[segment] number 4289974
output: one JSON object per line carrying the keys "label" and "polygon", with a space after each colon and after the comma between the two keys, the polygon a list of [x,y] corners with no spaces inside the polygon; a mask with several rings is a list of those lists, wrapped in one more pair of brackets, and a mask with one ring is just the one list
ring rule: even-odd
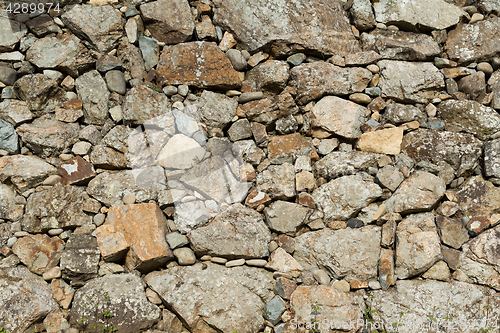
{"label": "number 4289974", "polygon": [[7,13],[18,14],[29,14],[37,12],[40,14],[47,12],[48,14],[52,10],[58,13],[62,10],[59,9],[59,3],[51,3],[49,2],[45,3],[41,3],[35,4],[37,3],[17,2],[9,2],[5,10]]}

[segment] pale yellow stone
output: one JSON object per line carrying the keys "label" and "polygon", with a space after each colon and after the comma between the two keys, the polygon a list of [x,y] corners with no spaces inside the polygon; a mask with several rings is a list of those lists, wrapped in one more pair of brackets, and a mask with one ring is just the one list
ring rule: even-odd
{"label": "pale yellow stone", "polygon": [[361,151],[385,154],[398,155],[401,150],[401,145],[403,137],[403,128],[399,127],[391,128],[377,131],[369,132],[362,134],[358,142],[358,147]]}

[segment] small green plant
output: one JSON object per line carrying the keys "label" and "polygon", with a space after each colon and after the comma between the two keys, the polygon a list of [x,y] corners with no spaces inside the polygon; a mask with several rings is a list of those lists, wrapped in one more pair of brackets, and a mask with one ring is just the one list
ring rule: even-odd
{"label": "small green plant", "polygon": [[10,333],[2,327],[0,327],[0,333]]}
{"label": "small green plant", "polygon": [[321,310],[321,307],[319,305],[317,299],[313,305],[312,303],[312,310],[311,314],[314,316],[311,319],[311,328],[309,329],[309,333],[321,333],[321,331],[318,326],[320,325],[318,321],[317,320],[317,315],[321,314],[320,313],[319,310]]}
{"label": "small green plant", "polygon": [[153,87],[152,89],[157,92],[158,92],[161,90],[157,87]]}
{"label": "small green plant", "polygon": [[[76,321],[82,325],[93,329],[95,333],[111,333],[116,332],[119,330],[113,326],[110,321],[115,315],[115,314],[106,310],[111,304],[111,300],[106,290],[103,295],[105,302],[104,304],[99,303],[93,304],[92,308],[95,308],[94,313],[94,318],[103,323],[90,324],[88,318],[81,318]],[[85,308],[89,304],[85,304],[81,307]],[[99,311],[100,307],[105,309],[103,311]],[[97,319],[102,316],[102,319]]]}

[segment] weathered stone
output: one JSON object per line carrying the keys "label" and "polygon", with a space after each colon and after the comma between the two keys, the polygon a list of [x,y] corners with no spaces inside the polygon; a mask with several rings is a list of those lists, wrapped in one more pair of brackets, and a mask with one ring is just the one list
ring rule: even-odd
{"label": "weathered stone", "polygon": [[490,182],[486,181],[480,176],[476,176],[470,178],[452,193],[453,196],[451,201],[456,202],[459,206],[460,212],[466,216],[487,215],[497,213],[500,207],[500,190]]}
{"label": "weathered stone", "polygon": [[1,119],[15,126],[19,125],[32,119],[33,115],[28,107],[27,103],[23,101],[16,100],[10,99],[5,99],[0,105],[0,119]]}
{"label": "weathered stone", "polygon": [[83,108],[83,102],[77,99],[72,99],[63,104],[63,108],[57,108],[55,114],[55,119],[61,121],[71,123],[75,122],[84,115],[82,108]]}
{"label": "weathered stone", "polygon": [[21,218],[24,212],[23,206],[16,204],[16,192],[14,187],[6,184],[0,183],[0,219],[5,219],[15,221]]}
{"label": "weathered stone", "polygon": [[306,218],[309,214],[309,209],[300,205],[293,203],[282,201],[277,201],[264,210],[266,220],[271,230],[294,236],[299,227],[304,223]]}
{"label": "weathered stone", "polygon": [[89,163],[85,160],[79,156],[78,156],[70,160],[62,163],[58,168],[58,172],[62,177],[62,184],[65,185],[79,184],[88,182],[92,178],[96,176],[96,173],[92,164]]}
{"label": "weathered stone", "polygon": [[269,254],[267,246],[271,239],[269,230],[260,215],[256,212],[237,203],[232,206],[219,215],[208,225],[191,231],[188,234],[190,241],[198,255],[208,254],[208,255],[225,257],[230,259],[235,258],[244,258],[248,259],[265,257]]}
{"label": "weathered stone", "polygon": [[42,183],[45,178],[50,175],[56,173],[56,168],[39,158],[34,156],[18,155],[0,157],[0,181],[5,182],[8,178],[10,180],[19,192],[23,192],[32,187],[34,187]]}
{"label": "weathered stone", "polygon": [[307,156],[311,154],[314,150],[311,139],[309,138],[303,137],[298,133],[288,135],[280,136],[272,136],[268,145],[268,157],[272,163],[277,164],[281,164],[286,162],[290,163],[294,163],[297,156],[303,155]]}
{"label": "weathered stone", "polygon": [[239,108],[246,116],[249,120],[267,125],[270,125],[279,119],[287,117],[298,112],[298,108],[291,94],[287,92],[283,92],[282,94],[255,101],[248,102],[240,106]]}
{"label": "weathered stone", "polygon": [[12,86],[14,84],[18,77],[17,75],[17,71],[15,69],[5,66],[0,66],[0,82],[8,86]]}
{"label": "weathered stone", "polygon": [[40,275],[48,271],[59,263],[64,246],[64,242],[58,237],[51,238],[46,235],[39,234],[37,235],[23,237],[16,242],[12,248],[12,250],[28,268],[32,272]]}
{"label": "weathered stone", "polygon": [[360,137],[362,133],[359,127],[368,120],[370,114],[369,110],[361,106],[350,101],[345,100],[338,97],[330,96],[325,96],[312,108],[312,113],[315,117],[315,122],[314,124],[322,129],[349,139]]}
{"label": "weathered stone", "polygon": [[139,85],[134,87],[127,93],[125,101],[123,105],[123,116],[125,124],[132,124],[134,125],[143,124],[147,121],[153,118],[161,115],[166,112],[168,113],[170,104],[169,104],[168,99],[165,95],[154,91],[150,88],[144,85]]}
{"label": "weathered stone", "polygon": [[379,279],[381,286],[382,290],[387,290],[391,286],[395,284],[396,280],[394,260],[394,251],[391,249],[383,249],[382,247],[380,254],[380,259],[378,263],[378,267]]}
{"label": "weathered stone", "polygon": [[384,118],[394,124],[399,124],[411,122],[416,120],[421,123],[426,122],[427,118],[423,112],[415,106],[411,105],[395,103],[390,103],[386,108],[384,112]]}
{"label": "weathered stone", "polygon": [[[251,4],[238,0],[222,1],[214,1],[215,8],[214,23],[232,32],[243,48],[253,53],[265,47],[270,47],[272,52],[278,55],[288,55],[295,50],[308,50],[328,55],[338,54],[342,56],[359,51],[359,45],[352,33],[348,19],[338,1],[329,0],[325,3],[315,1],[290,3],[286,1],[281,1],[271,4],[263,0]],[[295,14],[300,13],[300,17]]]}
{"label": "weathered stone", "polygon": [[293,165],[286,163],[279,165],[271,165],[261,173],[257,175],[257,189],[268,194],[272,199],[285,199],[294,197],[296,193],[295,188],[295,174]]}
{"label": "weathered stone", "polygon": [[251,189],[245,201],[245,205],[250,206],[248,207],[253,208],[257,207],[261,204],[265,204],[271,201],[271,199],[266,193],[259,191],[255,189]]}
{"label": "weathered stone", "polygon": [[391,165],[387,165],[380,169],[379,169],[376,175],[378,181],[384,186],[392,191],[394,191],[397,189],[404,179],[403,174],[399,170],[399,169]]}
{"label": "weathered stone", "polygon": [[88,124],[93,124],[102,125],[108,117],[108,102],[110,94],[104,80],[97,70],[93,70],[78,77],[75,81],[75,87],[83,105],[83,111],[85,118],[85,122]]}
{"label": "weathered stone", "polygon": [[442,179],[430,173],[422,171],[417,171],[403,182],[392,196],[385,202],[388,212],[392,212],[404,214],[431,210],[442,197],[446,189],[446,185]]}
{"label": "weathered stone", "polygon": [[23,332],[28,329],[31,325],[43,318],[52,311],[58,308],[58,305],[52,297],[52,293],[50,288],[46,282],[40,277],[30,272],[27,268],[21,266],[13,268],[5,268],[0,270],[0,305],[3,310],[0,313],[0,319],[3,329],[9,332]]}
{"label": "weathered stone", "polygon": [[372,77],[371,72],[363,68],[343,68],[324,62],[305,63],[295,67],[291,71],[288,85],[296,91],[296,99],[297,103],[303,105],[313,100],[318,99],[326,95],[348,95],[357,92],[362,92],[368,85]]}
{"label": "weathered stone", "polygon": [[447,265],[444,261],[440,261],[435,264],[426,272],[421,276],[426,279],[431,279],[444,281],[448,281],[450,277],[450,271]]}
{"label": "weathered stone", "polygon": [[38,113],[46,113],[54,111],[58,107],[62,106],[66,99],[64,91],[58,87],[56,81],[53,80],[42,74],[29,74],[22,77],[16,81],[13,87],[16,95],[23,101],[27,102],[29,109]]}
{"label": "weathered stone", "polygon": [[337,178],[344,175],[355,174],[356,172],[366,170],[370,167],[378,166],[377,164],[382,155],[373,153],[363,152],[354,150],[349,152],[342,152],[334,151],[327,155],[317,162],[315,163],[314,167],[317,175],[329,179]]}
{"label": "weathered stone", "polygon": [[409,216],[399,223],[396,236],[396,241],[398,245],[396,248],[396,268],[395,272],[399,279],[405,279],[419,274],[424,272],[440,259],[441,255],[441,248],[440,241],[434,221],[434,215],[431,213],[423,213]]}
{"label": "weathered stone", "polygon": [[303,267],[288,253],[284,249],[280,247],[273,251],[271,255],[269,263],[265,267],[279,272],[285,273],[302,271]]}
{"label": "weathered stone", "polygon": [[228,133],[228,135],[231,141],[236,141],[249,138],[252,136],[252,133],[249,121],[246,119],[241,119],[237,121],[229,128]]}
{"label": "weathered stone", "polygon": [[230,123],[233,118],[236,114],[236,110],[238,106],[238,101],[221,94],[206,90],[204,90],[201,96],[196,103],[201,121],[210,128],[223,128]]}
{"label": "weathered stone", "polygon": [[117,55],[121,63],[122,63],[126,70],[128,70],[133,78],[142,80],[147,74],[145,70],[143,58],[140,49],[126,41],[122,41],[119,45],[117,51]]}
{"label": "weathered stone", "polygon": [[[166,46],[163,50],[156,72],[156,77],[159,83],[163,85],[178,85],[183,84],[193,86],[200,88],[212,88],[229,89],[241,87],[241,82],[237,73],[233,68],[229,60],[215,43],[203,42],[191,42],[170,46]],[[182,72],[177,71],[179,67],[183,68]]]}
{"label": "weathered stone", "polygon": [[90,157],[91,163],[97,167],[107,169],[123,169],[128,166],[128,162],[126,157],[124,154],[104,145],[101,144],[93,147]]}
{"label": "weathered stone", "polygon": [[285,61],[269,60],[255,67],[247,72],[245,76],[245,81],[247,81],[253,91],[267,90],[276,93],[280,93],[286,85],[290,74],[289,69],[290,66]]}
{"label": "weathered stone", "polygon": [[119,94],[124,95],[126,92],[126,82],[124,76],[122,72],[118,70],[112,70],[107,72],[105,76],[106,84],[108,88],[111,92],[115,92]]}
{"label": "weathered stone", "polygon": [[500,155],[497,153],[500,149],[500,138],[495,140],[491,140],[486,142],[484,148],[484,167],[485,175],[488,177],[494,176],[492,177],[500,178]]}
{"label": "weathered stone", "polygon": [[384,154],[399,155],[401,148],[401,144],[403,137],[403,128],[399,127],[394,127],[396,128],[392,128],[369,132],[362,134],[358,142],[357,141],[358,148],[362,151]]}
{"label": "weathered stone", "polygon": [[293,281],[283,277],[278,277],[276,280],[276,288],[278,292],[278,295],[287,300],[289,300],[291,296],[297,287],[297,284]]}
{"label": "weathered stone", "polygon": [[173,253],[176,258],[179,265],[192,265],[197,262],[196,261],[196,257],[194,253],[190,248],[186,247],[182,248],[174,249]]}
{"label": "weathered stone", "polygon": [[100,257],[100,252],[98,246],[97,239],[93,236],[85,234],[72,234],[67,242],[61,257],[60,265],[64,279],[87,280],[97,276],[98,270],[98,265]]}
{"label": "weathered stone", "polygon": [[387,97],[403,102],[412,102],[423,103],[438,96],[440,92],[445,86],[443,76],[433,64],[424,62],[420,63],[413,63],[400,61],[386,60],[382,60],[377,63],[381,70],[379,86]]}
{"label": "weathered stone", "polygon": [[[121,332],[128,333],[138,332],[151,326],[160,318],[160,309],[147,300],[143,285],[140,278],[132,274],[112,274],[91,280],[83,287],[76,292],[71,310],[70,323],[73,326],[83,330],[85,326],[92,327],[92,325],[103,325],[105,326],[110,324]],[[108,319],[101,315],[104,312],[112,313],[113,317]],[[78,321],[83,318],[88,319],[85,321]]]}
{"label": "weathered stone", "polygon": [[396,60],[413,61],[418,60],[422,61],[431,60],[436,56],[440,55],[441,51],[439,46],[432,37],[425,34],[419,34],[410,32],[377,29],[369,33],[362,33],[361,40],[363,44],[363,49],[376,51],[384,59]]}
{"label": "weathered stone", "polygon": [[18,140],[18,136],[15,129],[13,125],[5,121],[0,119],[0,149],[12,154],[17,153],[19,144]]}
{"label": "weathered stone", "polygon": [[463,226],[462,222],[456,219],[452,219],[444,216],[436,216],[436,224],[439,229],[439,233],[441,237],[443,243],[456,249],[460,249],[463,244],[469,240],[469,235],[467,229]]}
{"label": "weathered stone", "polygon": [[170,44],[176,44],[181,43],[189,39],[193,32],[194,28],[194,20],[187,0],[159,0],[161,1],[151,2],[141,5],[140,8],[146,26],[156,40]]}
{"label": "weathered stone", "polygon": [[102,53],[106,53],[115,47],[122,35],[125,22],[119,10],[116,9],[109,5],[98,6],[84,5],[75,5],[61,15],[61,19],[67,28],[69,28],[75,35],[88,42],[93,49]]}
{"label": "weathered stone", "polygon": [[0,36],[3,36],[0,40],[0,52],[4,52],[13,51],[18,42],[26,35],[27,31],[27,27],[23,24],[14,19],[8,15],[2,15],[0,18]]}
{"label": "weathered stone", "polygon": [[388,24],[393,24],[403,29],[411,28],[417,30],[421,29],[426,30],[439,30],[448,28],[459,23],[462,18],[467,15],[464,11],[457,7],[442,0],[425,0],[417,2],[414,1],[408,2],[401,0],[383,0],[373,5],[377,22]]}
{"label": "weathered stone", "polygon": [[[168,307],[174,310],[192,332],[213,332],[214,328],[226,332],[236,331],[246,333],[256,332],[264,328],[264,319],[261,314],[266,304],[262,302],[271,300],[274,296],[272,290],[274,282],[271,273],[261,269],[242,266],[229,269],[213,263],[207,263],[203,265],[199,264],[192,266],[179,266],[170,268],[161,272],[154,272],[147,275],[145,279],[150,288],[159,294]],[[188,298],[192,299],[194,303],[182,301]],[[200,304],[193,308],[191,304]],[[241,302],[244,298],[245,302]]]}
{"label": "weathered stone", "polygon": [[483,96],[486,89],[485,73],[480,71],[466,76],[462,78],[458,81],[458,86],[460,91],[466,93],[469,98],[475,100]]}
{"label": "weathered stone", "polygon": [[52,280],[51,284],[52,294],[54,298],[59,304],[63,309],[68,309],[72,301],[75,290],[62,279],[58,279],[56,280]]}

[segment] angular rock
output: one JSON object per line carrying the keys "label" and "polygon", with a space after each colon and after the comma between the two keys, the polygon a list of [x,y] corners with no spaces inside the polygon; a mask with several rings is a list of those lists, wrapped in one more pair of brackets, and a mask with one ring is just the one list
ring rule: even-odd
{"label": "angular rock", "polygon": [[[229,60],[215,43],[203,42],[190,42],[171,46],[166,46],[163,50],[157,67],[156,74],[157,81],[162,85],[188,85],[200,88],[206,88],[231,89],[241,87],[241,82],[237,73],[233,68]],[[182,72],[177,71],[179,67],[183,68]]]}
{"label": "angular rock", "polygon": [[309,214],[310,210],[304,206],[284,201],[276,201],[264,210],[266,221],[271,229],[272,230],[281,233],[287,234],[291,236],[294,236],[299,227],[305,222]]}
{"label": "angular rock", "polygon": [[401,144],[403,137],[403,127],[396,127],[392,128],[369,132],[363,133],[357,143],[358,148],[362,151],[384,154],[397,155],[401,152]]}
{"label": "angular rock", "polygon": [[64,280],[60,279],[54,279],[51,283],[52,294],[54,298],[59,304],[63,309],[68,309],[71,304],[75,290],[68,284]]}
{"label": "angular rock", "polygon": [[237,121],[229,128],[228,133],[228,135],[231,141],[236,141],[250,138],[252,135],[251,127],[249,121],[246,119],[241,119]]}
{"label": "angular rock", "polygon": [[198,144],[195,140],[182,134],[176,134],[168,141],[159,154],[157,158],[160,163],[164,168],[173,169],[188,169],[194,166],[202,160],[205,154],[205,149]]}
{"label": "angular rock", "polygon": [[290,79],[288,85],[296,91],[296,100],[298,104],[303,105],[313,100],[318,99],[326,95],[339,95],[341,96],[364,91],[372,77],[371,72],[363,68],[343,68],[324,62],[316,62],[299,65],[293,68],[290,73]]}
{"label": "angular rock", "polygon": [[379,264],[378,262],[379,279],[381,286],[383,290],[387,290],[391,286],[395,284],[396,280],[394,262],[394,252],[392,249],[388,249],[382,248],[381,250]]}
{"label": "angular rock", "polygon": [[[225,332],[231,332],[235,330],[244,333],[256,332],[264,328],[264,319],[261,314],[265,306],[263,301],[268,301],[274,297],[272,290],[274,282],[271,273],[261,269],[242,266],[229,269],[217,264],[207,263],[206,266],[199,264],[192,266],[176,266],[160,272],[152,272],[145,277],[146,282],[153,291],[157,292],[167,306],[175,311],[188,328],[194,332],[211,332],[215,329]],[[193,302],[184,302],[188,297]],[[195,308],[192,304],[198,304]],[[246,300],[242,304],[241,300]]]}
{"label": "angular rock", "polygon": [[121,63],[122,63],[126,70],[128,70],[133,78],[142,80],[147,74],[145,70],[143,58],[140,49],[126,41],[121,41],[117,49],[117,55]]}
{"label": "angular rock", "polygon": [[12,251],[18,256],[22,263],[26,265],[30,271],[40,275],[57,266],[61,257],[64,246],[64,242],[58,237],[50,237],[46,235],[39,234],[37,235],[23,237],[16,242],[12,248]]}
{"label": "angular rock", "polygon": [[[78,290],[75,294],[70,317],[70,324],[83,329],[85,323],[89,327],[100,324],[105,326],[110,324],[120,332],[129,333],[137,332],[150,327],[160,318],[160,309],[147,300],[143,285],[140,278],[132,274],[112,274],[91,280],[83,287]],[[113,313],[113,317],[107,319],[102,316],[103,312]],[[83,322],[78,320],[83,318],[88,320]]]}
{"label": "angular rock", "polygon": [[233,205],[222,213],[216,216],[214,220],[206,226],[200,227],[189,232],[188,236],[193,247],[196,252],[200,256],[206,254],[213,256],[218,256],[230,259],[239,258],[251,259],[252,258],[262,258],[269,255],[268,244],[271,239],[270,231],[264,222],[260,214],[238,203]]}
{"label": "angular rock", "polygon": [[[206,224],[211,217],[210,212],[206,206],[203,201],[197,200],[192,201],[180,202],[176,203],[174,218],[174,222],[177,229],[179,231],[182,233],[186,233],[201,226]],[[182,195],[186,195],[184,191],[181,191]]]}
{"label": "angular rock", "polygon": [[33,115],[28,107],[27,102],[11,99],[5,99],[0,105],[0,119],[1,119],[15,126],[19,125],[32,119]]}
{"label": "angular rock", "polygon": [[284,92],[279,95],[273,96],[259,100],[248,102],[238,107],[243,112],[249,120],[260,123],[265,125],[269,125],[281,118],[285,118],[298,112],[298,108],[291,94],[287,92]]}
{"label": "angular rock", "polygon": [[12,86],[14,84],[18,77],[17,75],[17,71],[15,69],[5,66],[0,66],[0,82],[8,86]]}
{"label": "angular rock", "polygon": [[103,260],[107,262],[122,262],[130,248],[130,246],[124,234],[118,230],[116,230],[115,226],[110,224],[106,224],[104,225],[100,225],[95,231],[100,252]]}
{"label": "angular rock", "polygon": [[443,243],[455,249],[460,249],[463,244],[469,240],[469,235],[467,230],[464,226],[460,220],[450,218],[443,216],[436,216],[436,224],[438,228],[441,239]]}
{"label": "angular rock", "polygon": [[242,140],[234,143],[232,147],[233,155],[235,155],[239,158],[243,158],[243,162],[248,163],[254,166],[258,166],[265,157],[264,152],[259,148],[258,148],[253,140]]}
{"label": "angular rock", "polygon": [[296,241],[295,246],[294,258],[301,264],[305,271],[312,271],[320,267],[326,269],[331,275],[337,279],[345,278],[347,280],[357,279],[362,281],[366,281],[377,276],[377,264],[379,260],[380,250],[381,228],[373,225],[369,225],[364,227],[354,229],[348,228],[334,231],[328,228],[313,232],[308,232],[295,238]]}
{"label": "angular rock", "polygon": [[71,30],[79,38],[87,41],[94,50],[105,54],[115,47],[121,37],[122,38],[125,21],[119,10],[116,9],[109,5],[98,6],[84,5],[75,5],[61,15],[61,19],[67,28]]}
{"label": "angular rock", "polygon": [[85,118],[85,123],[90,124],[102,125],[108,117],[108,102],[110,95],[104,80],[98,71],[93,70],[78,77],[75,81],[75,85],[77,93],[83,104],[83,111]]}
{"label": "angular rock", "polygon": [[441,258],[441,248],[440,241],[434,221],[434,215],[431,213],[423,213],[409,216],[399,223],[396,235],[396,242],[397,242],[395,262],[396,267],[395,272],[399,279],[405,279],[419,274],[427,270]]}
{"label": "angular rock", "polygon": [[68,161],[61,163],[58,168],[58,173],[62,176],[62,185],[76,185],[88,182],[92,178],[96,176],[96,173],[93,165],[88,162],[81,157],[77,156]]}
{"label": "angular rock", "polygon": [[350,15],[356,28],[361,31],[365,31],[374,28],[376,23],[372,8],[371,2],[367,0],[357,0],[352,2],[352,5],[350,9]]}
{"label": "angular rock", "polygon": [[146,27],[154,38],[159,41],[168,44],[176,44],[184,42],[192,35],[195,25],[189,4],[187,0],[161,0],[159,1],[151,2],[141,5],[140,8]]}
{"label": "angular rock", "polygon": [[341,136],[350,139],[357,138],[361,136],[360,126],[368,120],[370,113],[368,109],[350,101],[345,100],[341,98],[332,96],[325,96],[312,108],[312,113],[315,118],[314,125],[324,130]]}
{"label": "angular rock", "polygon": [[245,79],[251,87],[253,91],[267,90],[272,92],[279,93],[283,90],[287,83],[290,73],[289,71],[290,67],[286,61],[270,60],[255,67],[247,72],[245,76]]}
{"label": "angular rock", "polygon": [[378,62],[380,69],[380,79],[379,86],[387,97],[397,100],[395,101],[424,103],[429,99],[433,99],[439,95],[441,90],[445,87],[443,76],[433,64],[424,62],[418,63],[414,63],[399,61],[383,60]]}
{"label": "angular rock", "polygon": [[490,182],[486,181],[480,176],[476,176],[470,178],[457,189],[453,193],[452,201],[458,204],[461,212],[464,216],[491,215],[498,212],[500,208],[500,190]]}
{"label": "angular rock", "polygon": [[293,165],[287,163],[279,165],[271,165],[261,173],[257,175],[257,189],[268,194],[272,199],[285,199],[294,197],[296,193],[295,188],[295,174]]}
{"label": "angular rock", "polygon": [[85,234],[72,234],[67,242],[61,257],[60,267],[61,267],[63,278],[67,280],[87,280],[97,276],[100,257],[100,253],[97,242],[97,239],[93,236]]}
{"label": "angular rock", "polygon": [[500,178],[500,155],[497,153],[500,149],[500,138],[495,140],[491,140],[486,142],[484,148],[484,167],[485,175],[488,177],[494,176],[492,177]]}
{"label": "angular rock", "polygon": [[222,94],[213,92],[208,90],[204,90],[201,96],[196,103],[198,110],[200,119],[204,124],[210,128],[218,128],[223,129],[228,125],[236,114],[238,103],[236,99],[230,98]]}
{"label": "angular rock", "polygon": [[104,145],[96,145],[92,150],[90,155],[90,159],[91,163],[97,167],[105,169],[125,169],[128,165],[126,156],[124,154]]}
{"label": "angular rock", "polygon": [[364,50],[372,50],[378,52],[383,59],[413,61],[417,60],[422,61],[428,61],[441,54],[441,49],[434,39],[430,36],[425,34],[419,34],[410,32],[377,29],[369,33],[362,33],[361,38]]}
{"label": "angular rock", "polygon": [[17,152],[19,147],[18,136],[14,127],[9,123],[5,121],[0,119],[0,149],[7,151],[9,153],[13,154]]}
{"label": "angular rock", "polygon": [[438,116],[445,120],[447,124],[454,125],[462,128],[464,131],[472,134],[481,140],[487,140],[494,134],[500,131],[500,115],[492,108],[483,105],[477,102],[469,100],[449,100],[441,102],[438,106]]}
{"label": "angular rock", "polygon": [[280,247],[273,251],[271,255],[270,260],[266,267],[272,270],[283,273],[303,271],[303,267],[288,253],[284,249]]}
{"label": "angular rock", "polygon": [[164,113],[169,113],[170,104],[167,97],[163,94],[154,91],[150,88],[144,85],[139,85],[134,87],[127,93],[125,101],[123,105],[123,116],[125,124],[140,125],[153,118],[161,115]]}
{"label": "angular rock", "polygon": [[380,169],[379,169],[376,175],[378,182],[392,191],[394,191],[397,189],[404,179],[403,175],[398,168],[390,165],[387,165]]}
{"label": "angular rock", "polygon": [[[24,206],[16,204],[16,192],[14,187],[1,183],[0,184],[0,219],[5,219],[15,221],[21,218],[24,212]],[[9,235],[6,236],[9,237]]]}
{"label": "angular rock", "polygon": [[66,100],[65,93],[62,89],[58,87],[56,81],[53,80],[42,74],[29,74],[18,79],[14,85],[14,89],[15,93],[21,100],[26,102],[30,110],[40,113],[46,113],[54,111],[56,108],[61,106]]}
{"label": "angular rock", "polygon": [[403,214],[427,211],[432,210],[436,203],[441,199],[445,192],[446,186],[442,179],[430,173],[422,171],[416,171],[413,175],[408,178],[402,183],[394,194],[385,202],[388,212],[399,213]]}
{"label": "angular rock", "polygon": [[282,136],[272,136],[268,145],[268,157],[272,163],[277,164],[281,164],[286,162],[290,163],[294,163],[297,156],[308,156],[314,152],[314,148],[312,144],[312,139],[302,136],[298,133],[291,134]]}
{"label": "angular rock", "polygon": [[19,192],[23,192],[32,187],[34,187],[42,183],[45,178],[50,175],[56,173],[56,168],[37,157],[24,155],[15,155],[11,156],[0,157],[0,181],[5,182],[8,178]]}
{"label": "angular rock", "polygon": [[383,155],[372,153],[353,150],[349,152],[342,152],[334,151],[324,157],[315,163],[314,167],[318,176],[326,178],[327,180],[346,175],[355,174],[356,172],[366,170],[370,167],[375,167],[382,156]]}
{"label": "angular rock", "polygon": [[26,35],[27,31],[27,27],[23,24],[12,18],[12,19],[7,15],[2,15],[0,18],[0,34],[1,38],[0,41],[0,52],[6,52],[13,51],[18,42]]}
{"label": "angular rock", "polygon": [[322,210],[326,221],[341,220],[346,220],[354,216],[363,208],[378,198],[382,195],[382,189],[377,185],[364,180],[361,176],[357,175],[345,176],[335,179],[315,190],[312,194],[314,201],[318,208]]}
{"label": "angular rock", "polygon": [[52,311],[58,308],[58,304],[52,297],[52,292],[50,287],[43,279],[43,278],[32,273],[25,267],[20,266],[13,268],[5,268],[0,270],[0,306],[3,310],[0,313],[0,319],[3,328],[9,332],[23,332],[28,329],[31,325],[45,317]]}

